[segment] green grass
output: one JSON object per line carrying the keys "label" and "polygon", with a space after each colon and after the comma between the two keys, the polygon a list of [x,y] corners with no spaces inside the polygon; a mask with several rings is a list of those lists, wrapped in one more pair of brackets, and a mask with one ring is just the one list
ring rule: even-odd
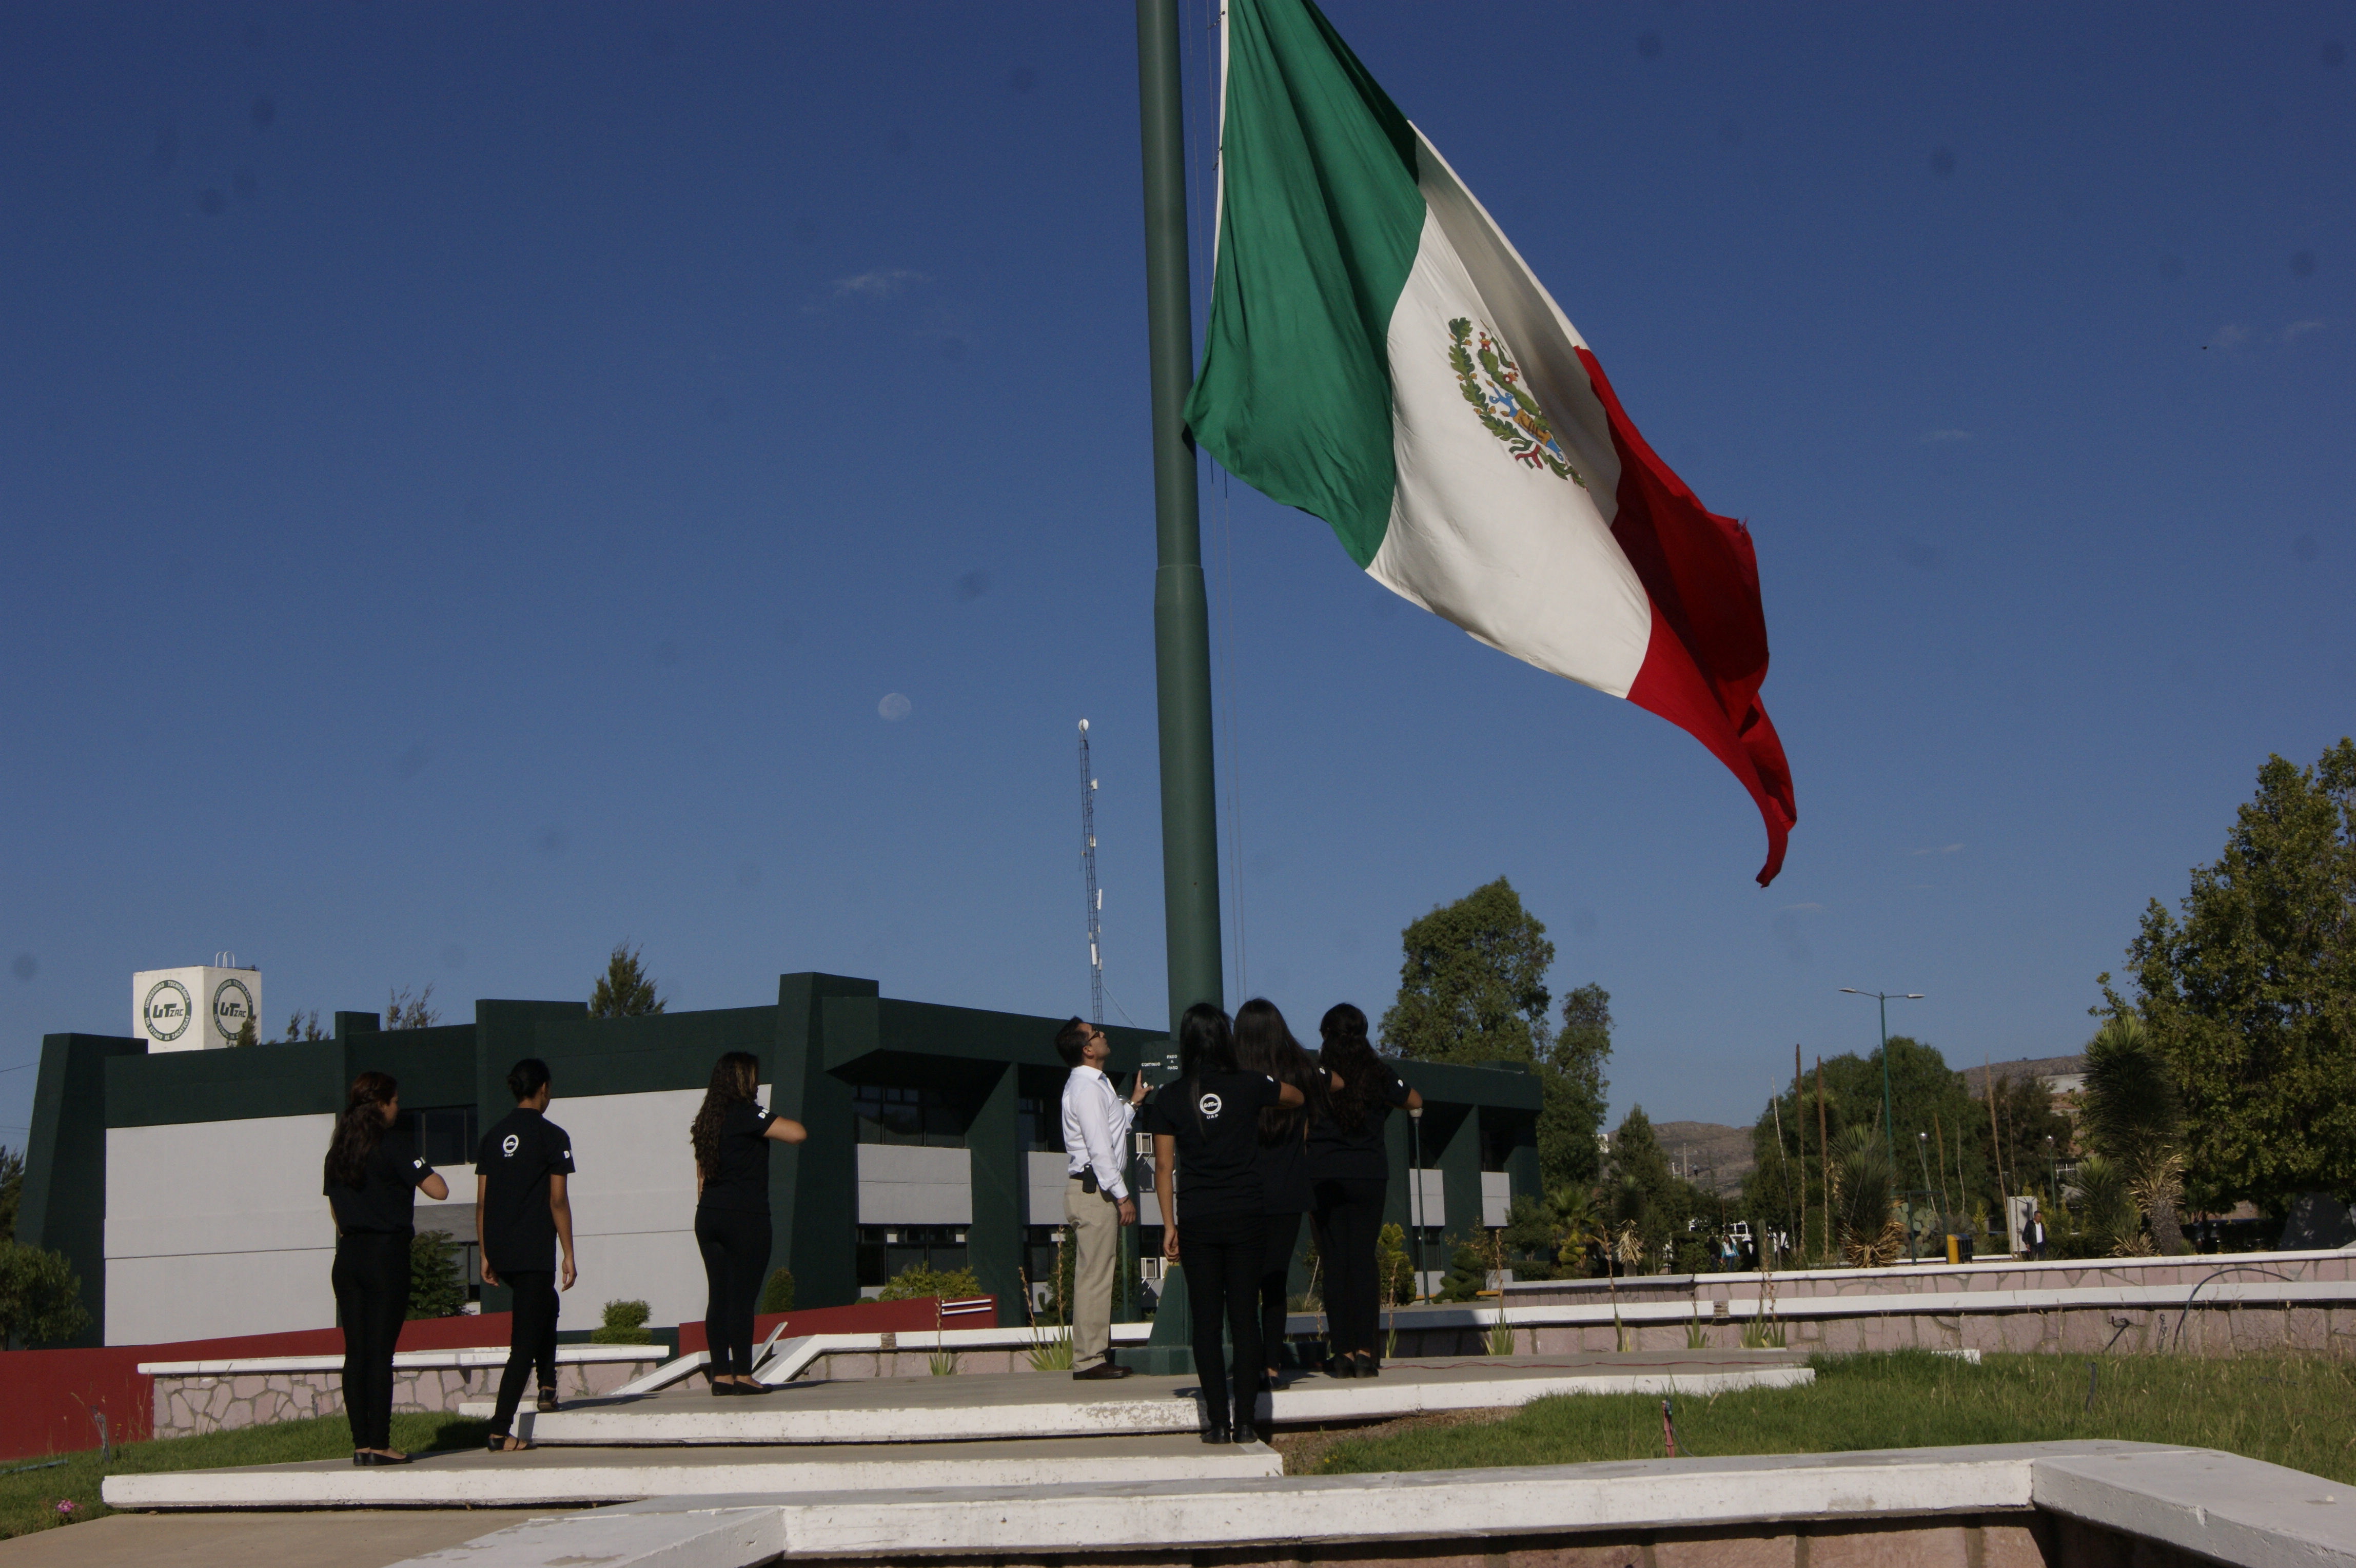
{"label": "green grass", "polygon": [[[60,1498],[75,1503],[72,1521],[82,1521],[112,1512],[100,1499],[100,1482],[105,1475],[185,1470],[348,1457],[351,1451],[350,1429],[341,1414],[177,1439],[141,1442],[118,1446],[105,1464],[93,1450],[70,1455],[64,1466],[0,1477],[0,1540],[68,1522],[56,1509]],[[434,1413],[396,1413],[392,1419],[391,1443],[395,1448],[414,1452],[481,1445],[488,1423]],[[40,1462],[29,1456],[0,1463],[0,1472]]]}
{"label": "green grass", "polygon": [[[2342,1482],[2356,1483],[2356,1441],[2346,1413],[2356,1405],[2356,1363],[2313,1357],[2184,1358],[1987,1355],[1978,1367],[1919,1350],[1889,1355],[1812,1358],[1815,1383],[1804,1389],[1746,1391],[1674,1401],[1681,1456],[1839,1451],[2097,1438],[2185,1444],[2233,1452]],[[1662,1457],[1661,1401],[1658,1397],[1572,1395],[1540,1398],[1502,1421],[1406,1430],[1391,1435],[1343,1440],[1323,1453],[1314,1468],[1329,1474],[1569,1463]]]}

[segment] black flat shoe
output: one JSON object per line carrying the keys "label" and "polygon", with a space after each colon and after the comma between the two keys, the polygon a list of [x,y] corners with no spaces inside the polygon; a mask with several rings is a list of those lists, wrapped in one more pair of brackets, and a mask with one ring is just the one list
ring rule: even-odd
{"label": "black flat shoe", "polygon": [[509,1434],[491,1433],[487,1435],[487,1451],[495,1454],[529,1451],[537,1445],[527,1440],[518,1440]]}
{"label": "black flat shoe", "polygon": [[407,1466],[412,1462],[411,1455],[404,1454],[387,1454],[364,1451],[354,1454],[354,1462],[358,1466]]}
{"label": "black flat shoe", "polygon": [[558,1412],[561,1405],[556,1395],[552,1392],[543,1391],[538,1394],[536,1404],[536,1412],[540,1413],[550,1413]]}
{"label": "black flat shoe", "polygon": [[732,1381],[715,1380],[711,1385],[712,1394],[716,1397],[736,1396],[744,1391],[739,1385]]}
{"label": "black flat shoe", "polygon": [[1355,1379],[1357,1375],[1355,1361],[1349,1356],[1336,1356],[1327,1366],[1327,1375],[1337,1380]]}
{"label": "black flat shoe", "polygon": [[1205,1425],[1201,1434],[1201,1440],[1205,1444],[1221,1445],[1229,1444],[1234,1441],[1230,1428],[1223,1424]]}
{"label": "black flat shoe", "polygon": [[1371,1356],[1363,1356],[1357,1359],[1353,1375],[1359,1378],[1374,1379],[1380,1377],[1380,1364]]}

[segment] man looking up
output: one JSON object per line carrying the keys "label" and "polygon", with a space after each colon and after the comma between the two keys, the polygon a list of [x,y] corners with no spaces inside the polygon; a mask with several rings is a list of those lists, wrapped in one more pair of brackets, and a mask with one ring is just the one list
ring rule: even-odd
{"label": "man looking up", "polygon": [[1142,1072],[1126,1101],[1102,1069],[1111,1049],[1102,1030],[1075,1015],[1060,1029],[1055,1045],[1070,1069],[1062,1095],[1060,1123],[1068,1160],[1064,1215],[1076,1235],[1071,1338],[1076,1379],[1095,1380],[1127,1377],[1131,1369],[1116,1365],[1110,1355],[1111,1298],[1120,1251],[1121,1227],[1136,1223],[1137,1212],[1125,1179],[1129,1136],[1137,1104],[1148,1091]]}
{"label": "man looking up", "polygon": [[552,1096],[549,1069],[537,1058],[517,1062],[506,1079],[518,1108],[487,1132],[477,1151],[477,1233],[481,1248],[481,1273],[485,1285],[507,1285],[513,1294],[510,1354],[503,1371],[487,1445],[491,1452],[509,1452],[530,1446],[509,1434],[527,1376],[538,1369],[538,1412],[557,1409],[555,1355],[559,1303],[555,1251],[562,1246],[562,1288],[569,1290],[575,1282],[573,1234],[567,1187],[573,1166],[568,1133],[544,1117]]}

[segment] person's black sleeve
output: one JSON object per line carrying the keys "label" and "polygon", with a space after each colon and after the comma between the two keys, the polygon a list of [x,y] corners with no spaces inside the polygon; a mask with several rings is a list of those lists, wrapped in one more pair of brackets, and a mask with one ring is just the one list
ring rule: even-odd
{"label": "person's black sleeve", "polygon": [[480,1140],[474,1159],[475,1171],[478,1175],[488,1175],[496,1156],[496,1151],[492,1133],[487,1132]]}
{"label": "person's black sleeve", "polygon": [[1252,1109],[1256,1111],[1275,1106],[1280,1101],[1281,1087],[1272,1077],[1259,1075],[1256,1084],[1258,1099]]}
{"label": "person's black sleeve", "polygon": [[412,1157],[405,1176],[412,1187],[421,1187],[425,1180],[434,1176],[437,1172],[421,1156]]}
{"label": "person's black sleeve", "polygon": [[1396,1074],[1383,1069],[1385,1079],[1382,1090],[1385,1101],[1395,1107],[1406,1105],[1410,1091],[1408,1087]]}
{"label": "person's black sleeve", "polygon": [[569,1134],[562,1129],[550,1124],[547,1128],[547,1167],[551,1174],[572,1175],[575,1170]]}
{"label": "person's black sleeve", "polygon": [[1175,1136],[1176,1129],[1171,1122],[1164,1102],[1169,1090],[1166,1087],[1156,1092],[1146,1101],[1138,1124],[1149,1133],[1169,1136]]}

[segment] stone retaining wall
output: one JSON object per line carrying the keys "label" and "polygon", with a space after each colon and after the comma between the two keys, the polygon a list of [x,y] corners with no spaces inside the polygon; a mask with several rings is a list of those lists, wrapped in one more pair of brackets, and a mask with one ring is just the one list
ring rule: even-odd
{"label": "stone retaining wall", "polygon": [[[177,1437],[343,1412],[340,1372],[324,1370],[209,1375],[158,1374],[154,1377],[154,1436]],[[462,1400],[497,1391],[499,1367],[404,1366],[395,1363],[393,1410],[397,1412],[455,1412]],[[641,1361],[558,1362],[559,1398],[573,1399],[604,1393],[653,1369],[661,1360],[659,1349]]]}

